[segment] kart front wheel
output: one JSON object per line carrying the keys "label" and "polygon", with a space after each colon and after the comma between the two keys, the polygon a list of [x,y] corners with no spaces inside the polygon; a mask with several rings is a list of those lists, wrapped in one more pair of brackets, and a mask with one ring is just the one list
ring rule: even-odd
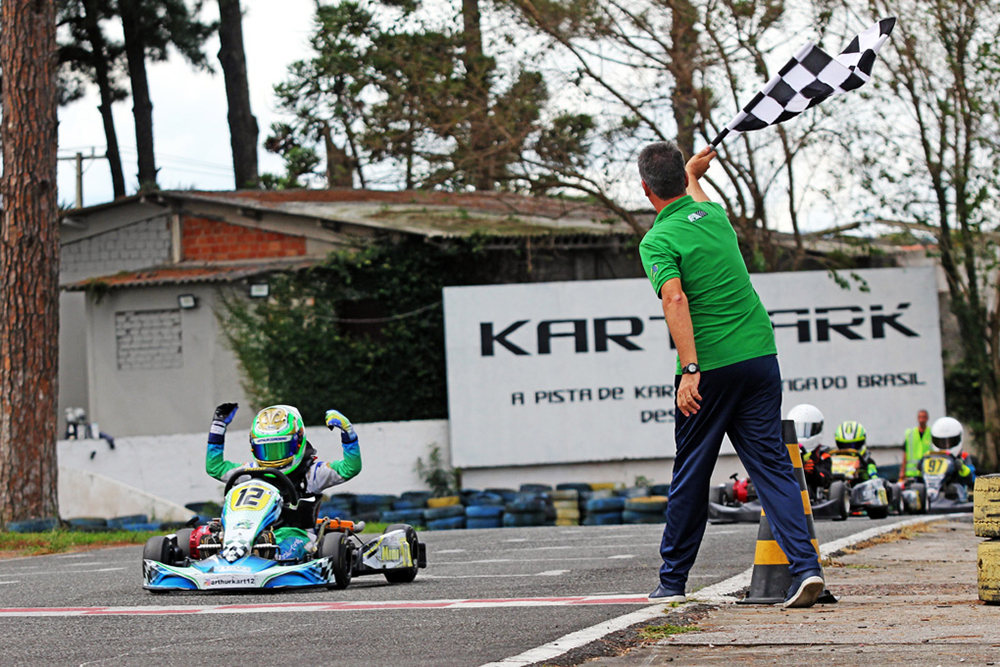
{"label": "kart front wheel", "polygon": [[387,581],[394,584],[407,583],[411,582],[416,578],[419,566],[417,561],[419,556],[419,541],[415,530],[410,525],[404,524],[393,524],[386,528],[383,534],[391,532],[395,530],[404,530],[407,542],[408,542],[413,563],[412,567],[384,571],[384,575]]}
{"label": "kart front wheel", "polygon": [[320,549],[320,557],[329,558],[335,581],[327,586],[332,589],[345,589],[350,585],[353,569],[351,545],[347,534],[338,532],[324,534]]}
{"label": "kart front wheel", "polygon": [[143,552],[143,560],[150,560],[169,565],[173,563],[174,559],[174,547],[170,539],[164,536],[155,536],[148,539]]}
{"label": "kart front wheel", "polygon": [[836,510],[835,521],[840,521],[845,520],[850,516],[851,502],[851,496],[849,487],[842,481],[834,481],[829,488],[830,498],[837,501]]}
{"label": "kart front wheel", "polygon": [[871,507],[867,508],[867,513],[869,517],[874,520],[877,519],[882,519],[886,518],[889,514],[889,506],[888,505],[884,506],[876,507]]}

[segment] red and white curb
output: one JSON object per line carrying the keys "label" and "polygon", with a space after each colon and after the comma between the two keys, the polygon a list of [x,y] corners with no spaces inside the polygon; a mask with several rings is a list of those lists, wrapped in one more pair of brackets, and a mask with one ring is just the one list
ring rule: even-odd
{"label": "red and white curb", "polygon": [[125,607],[40,607],[36,608],[0,607],[0,617],[55,617],[78,616],[153,615],[188,615],[290,612],[328,612],[385,610],[468,609],[561,606],[616,605],[649,605],[646,596],[626,595],[599,595],[593,596],[480,599],[386,601],[276,603],[272,604],[137,606]]}

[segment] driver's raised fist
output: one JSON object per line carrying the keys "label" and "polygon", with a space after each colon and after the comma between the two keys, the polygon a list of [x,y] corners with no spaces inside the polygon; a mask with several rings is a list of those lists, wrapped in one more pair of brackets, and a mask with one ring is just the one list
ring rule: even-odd
{"label": "driver's raised fist", "polygon": [[238,409],[238,403],[224,403],[217,406],[214,414],[213,421],[219,421],[226,425],[230,424]]}

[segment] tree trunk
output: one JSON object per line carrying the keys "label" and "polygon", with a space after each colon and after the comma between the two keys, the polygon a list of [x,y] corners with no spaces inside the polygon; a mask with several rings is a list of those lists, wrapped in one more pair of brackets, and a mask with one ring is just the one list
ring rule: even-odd
{"label": "tree trunk", "polygon": [[228,113],[236,188],[256,188],[259,183],[257,155],[258,125],[251,111],[248,80],[242,30],[242,15],[239,0],[219,0],[220,16],[219,32],[220,40],[220,50],[218,56],[223,70],[229,109]]}
{"label": "tree trunk", "polygon": [[495,133],[489,123],[489,111],[492,65],[483,52],[479,0],[462,0],[464,62],[466,70],[466,101],[469,106],[468,115],[470,128],[469,154],[464,157],[462,166],[470,183],[476,190],[494,190],[496,174],[495,164],[496,158],[491,149]]}
{"label": "tree trunk", "polygon": [[155,161],[152,108],[146,68],[145,45],[142,34],[141,17],[137,4],[138,0],[121,0],[119,6],[123,27],[125,45],[133,102],[133,111],[138,159],[137,163],[139,188],[143,190],[155,189],[157,171]]}
{"label": "tree trunk", "polygon": [[689,0],[670,0],[669,4],[672,18],[671,29],[671,43],[669,68],[674,78],[674,87],[671,93],[671,103],[677,128],[677,145],[686,156],[694,155],[695,120],[698,108],[697,92],[694,82],[694,74],[698,66],[698,33],[695,27],[699,19],[698,11]]}
{"label": "tree trunk", "polygon": [[99,10],[97,0],[85,0],[85,26],[91,46],[96,81],[99,89],[101,102],[99,109],[102,117],[107,143],[107,156],[111,172],[114,198],[123,197],[126,193],[122,165],[112,113],[113,96],[111,89],[104,38],[99,23]]}
{"label": "tree trunk", "polygon": [[57,57],[55,7],[53,0],[4,0],[0,6],[0,68],[3,72],[2,97],[3,118],[2,133],[3,174],[0,183],[3,209],[0,230],[0,269],[4,276],[0,299],[0,522],[58,515],[56,440],[57,436],[58,298],[59,236],[56,191],[57,111]]}

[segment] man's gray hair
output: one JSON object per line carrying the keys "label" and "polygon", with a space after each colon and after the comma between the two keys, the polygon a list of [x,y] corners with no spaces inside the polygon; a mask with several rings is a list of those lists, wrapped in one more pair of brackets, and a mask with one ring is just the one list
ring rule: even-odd
{"label": "man's gray hair", "polygon": [[638,166],[640,177],[657,197],[664,200],[674,198],[685,194],[686,189],[685,174],[685,161],[681,152],[674,142],[663,141],[647,145],[640,153],[638,159]]}

